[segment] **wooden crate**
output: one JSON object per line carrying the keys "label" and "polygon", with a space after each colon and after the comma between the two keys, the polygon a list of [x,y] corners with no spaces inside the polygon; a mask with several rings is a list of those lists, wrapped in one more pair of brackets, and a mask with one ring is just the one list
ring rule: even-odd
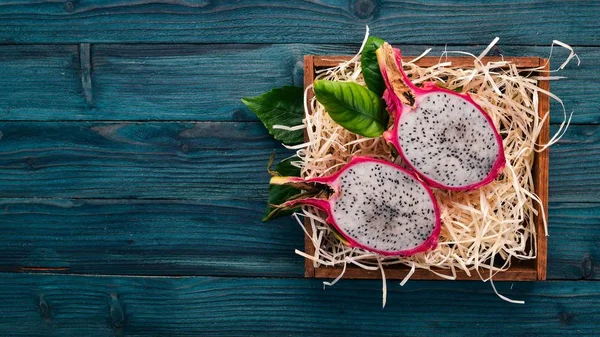
{"label": "wooden crate", "polygon": [[[512,265],[509,270],[496,274],[493,280],[528,281],[545,280],[547,267],[547,241],[539,205],[536,205],[539,215],[534,218],[537,234],[537,258],[533,260],[521,261],[513,261]],[[533,172],[534,178],[535,193],[538,195],[547,214],[548,204],[548,175],[549,161],[548,150],[535,153]],[[313,83],[316,70],[337,65],[341,62],[349,60],[349,56],[322,56],[306,55],[304,59],[304,88]],[[315,268],[311,260],[305,259],[305,278],[336,278],[342,271],[342,267],[323,267]],[[508,60],[517,65],[518,68],[536,68],[544,65],[544,70],[549,70],[549,63],[547,59],[535,57],[505,57],[504,60]],[[374,279],[381,278],[381,271],[370,271],[354,266],[348,266],[343,278],[354,279]],[[399,265],[386,267],[386,278],[399,280],[404,278],[409,271],[408,267]],[[433,280],[444,279],[426,270],[417,269],[411,279]],[[470,67],[473,63],[473,59],[468,57],[448,57],[454,66]],[[549,139],[549,117],[544,122],[543,127],[538,139],[538,143],[547,143]],[[415,63],[419,66],[424,67],[433,66],[439,62],[439,57],[423,57]],[[545,95],[539,95],[539,109],[540,115],[549,110],[549,97]],[[457,280],[479,280],[479,275],[474,273],[470,276],[461,271],[457,271]],[[310,255],[314,254],[314,248],[308,236],[305,239],[305,251]],[[538,87],[549,91],[549,80],[538,81]],[[501,61],[500,57],[485,57],[482,62]],[[312,99],[313,95],[312,89],[308,94],[308,100]],[[305,226],[311,235],[311,226]],[[448,272],[440,270],[443,274]]]}

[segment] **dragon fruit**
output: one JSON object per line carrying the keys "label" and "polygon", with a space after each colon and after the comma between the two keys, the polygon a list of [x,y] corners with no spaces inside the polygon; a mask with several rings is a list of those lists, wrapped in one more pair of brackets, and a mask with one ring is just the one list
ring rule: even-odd
{"label": "dragon fruit", "polygon": [[397,255],[408,256],[436,247],[440,229],[440,217],[436,200],[429,188],[412,173],[393,163],[368,157],[355,157],[337,173],[330,176],[305,179],[298,177],[287,177],[275,176],[271,178],[271,185],[295,184],[310,188],[310,186],[325,185],[329,188],[329,195],[287,201],[278,207],[290,208],[302,205],[310,205],[324,210],[327,214],[326,221],[334,227],[348,246],[357,247],[383,255]]}
{"label": "dragon fruit", "polygon": [[427,82],[421,87],[415,86],[403,71],[400,50],[392,48],[388,43],[384,43],[377,51],[378,63],[387,88],[383,96],[394,119],[394,127],[384,133],[384,138],[394,145],[402,159],[414,172],[431,186],[451,190],[470,190],[489,183],[499,175],[505,164],[505,160],[502,139],[488,114],[466,94],[457,93],[437,86],[432,82]]}

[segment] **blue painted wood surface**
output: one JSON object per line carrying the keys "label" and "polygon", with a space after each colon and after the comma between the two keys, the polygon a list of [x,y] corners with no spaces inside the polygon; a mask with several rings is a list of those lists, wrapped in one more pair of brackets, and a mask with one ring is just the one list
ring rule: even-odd
{"label": "blue painted wood surface", "polygon": [[384,39],[396,42],[427,44],[486,44],[499,33],[514,44],[523,45],[545,44],[557,39],[580,45],[599,45],[600,41],[596,24],[600,5],[597,1],[552,1],[480,0],[461,3],[444,0],[423,1],[345,0],[304,1],[298,0],[251,0],[229,1],[189,0],[107,0],[43,1],[13,0],[1,6],[0,26],[4,27],[0,36],[0,41],[7,43],[153,42],[168,43],[176,42],[225,43],[286,43],[290,42],[321,43],[355,43],[367,24]]}
{"label": "blue painted wood surface", "polygon": [[[207,122],[203,123],[181,122],[110,123],[102,122],[3,122],[2,127],[3,136],[0,142],[0,197],[87,198],[99,198],[245,200],[263,201],[267,199],[269,175],[266,170],[266,163],[274,150],[279,150],[279,158],[291,154],[268,135],[262,124],[255,122]],[[596,125],[573,125],[567,134],[550,152],[550,202],[600,202],[600,181],[596,178],[600,173],[600,167],[596,164],[600,157],[600,149],[597,145],[600,135],[600,127]],[[557,126],[552,126],[551,130],[556,132]]]}
{"label": "blue painted wood surface", "polygon": [[381,310],[381,281],[344,281],[324,290],[321,281],[304,279],[218,278],[204,277],[164,278],[76,276],[0,274],[0,294],[7,309],[0,317],[0,334],[8,336],[237,336],[428,336],[487,336],[530,336],[598,335],[597,318],[600,314],[600,293],[596,281],[529,283],[497,283],[498,290],[512,297],[527,301],[527,305],[520,306],[497,300],[489,285],[481,282],[410,282],[404,287],[390,283],[387,307]]}
{"label": "blue painted wood surface", "polygon": [[[600,168],[600,95],[597,88],[600,75],[600,1],[478,1],[461,4],[450,1],[389,1],[361,0],[287,1],[122,0],[36,1],[18,0],[0,3],[0,323],[0,336],[44,336],[353,335],[427,336],[440,335],[600,335],[600,272]],[[345,281],[323,291],[321,281],[303,279],[303,260],[292,251],[303,246],[302,230],[290,219],[260,223],[267,193],[266,162],[273,149],[281,149],[239,100],[277,86],[303,83],[303,54],[351,54],[357,50],[367,23],[375,34],[402,46],[406,54],[419,54],[430,46],[436,56],[445,48],[480,52],[496,35],[502,39],[492,51],[495,55],[548,57],[550,40],[557,39],[573,45],[583,60],[580,66],[570,65],[561,73],[569,78],[550,84],[574,114],[573,125],[550,153],[550,222],[548,283],[495,283],[501,293],[528,302],[521,307],[497,299],[486,282],[410,282],[404,288],[390,281],[387,309],[381,310],[381,281]],[[554,132],[562,120],[556,102],[551,106]],[[553,68],[566,52],[555,49]]]}
{"label": "blue painted wood surface", "polygon": [[[0,272],[23,272],[36,271],[49,273],[125,275],[212,275],[299,277],[303,275],[302,259],[292,251],[303,248],[303,232],[293,219],[283,218],[267,223],[260,222],[264,209],[264,201],[86,199],[28,199],[0,199],[0,209],[4,210],[4,220],[0,225],[1,237]],[[548,278],[553,279],[599,279],[600,275],[594,262],[600,258],[597,246],[600,241],[600,211],[597,203],[551,203],[549,209],[550,225]],[[587,235],[576,235],[584,231]]]}
{"label": "blue painted wood surface", "polygon": [[[85,45],[0,45],[0,92],[5,93],[0,103],[0,120],[129,120],[258,121],[243,105],[238,98],[257,95],[277,86],[303,84],[303,54],[331,55],[348,54],[358,51],[359,45],[295,44],[235,44],[231,45],[175,44],[150,45],[146,44],[97,44],[90,47],[90,62],[88,66],[80,56]],[[559,74],[568,78],[552,84],[553,92],[563,98],[570,111],[574,111],[573,124],[599,124],[600,97],[595,95],[599,73],[600,47],[582,47],[577,50],[584,62],[578,67],[572,64]],[[549,57],[550,46],[537,47],[505,45],[506,41],[493,51],[496,55]],[[429,55],[441,55],[444,46],[403,45],[404,55],[419,55],[429,47],[434,47]],[[485,46],[472,46],[460,45],[447,48],[480,53]],[[567,55],[565,51],[556,49],[553,56],[559,60]],[[89,72],[89,89],[83,90],[82,79]],[[554,113],[551,120],[558,124],[562,119],[562,114]],[[554,101],[551,108],[556,113],[561,107]],[[86,94],[90,95],[90,104],[86,99]],[[362,34],[355,38],[360,43]]]}

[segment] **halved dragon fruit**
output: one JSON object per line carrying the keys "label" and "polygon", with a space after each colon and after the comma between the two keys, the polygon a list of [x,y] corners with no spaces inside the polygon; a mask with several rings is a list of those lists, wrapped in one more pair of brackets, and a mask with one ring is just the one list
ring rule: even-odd
{"label": "halved dragon fruit", "polygon": [[434,248],[437,244],[441,222],[436,200],[430,189],[412,173],[392,163],[367,157],[355,157],[337,173],[330,176],[307,179],[296,177],[272,177],[271,184],[300,184],[315,183],[327,185],[333,193],[325,198],[314,197],[287,201],[279,207],[295,207],[302,204],[309,205],[322,209],[328,214],[327,221],[338,231],[349,246],[361,248],[384,255],[411,255]]}
{"label": "halved dragon fruit", "polygon": [[384,139],[393,144],[406,164],[431,186],[452,190],[470,190],[491,182],[499,175],[505,164],[505,160],[502,139],[488,114],[466,94],[462,94],[438,87],[432,82],[425,83],[422,88],[415,86],[403,71],[400,50],[392,48],[388,43],[384,43],[377,51],[379,66],[387,87],[384,98],[395,121],[392,129],[384,133]]}

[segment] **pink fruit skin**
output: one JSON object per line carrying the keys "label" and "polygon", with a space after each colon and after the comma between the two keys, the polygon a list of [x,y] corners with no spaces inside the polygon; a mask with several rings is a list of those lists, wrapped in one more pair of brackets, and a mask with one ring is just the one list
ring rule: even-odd
{"label": "pink fruit skin", "polygon": [[398,48],[394,48],[396,64],[401,73],[404,82],[414,93],[417,97],[424,94],[434,92],[441,92],[457,96],[466,100],[478,109],[492,127],[499,147],[499,155],[490,172],[482,181],[470,185],[457,187],[447,186],[428,178],[424,175],[408,161],[400,145],[398,134],[400,120],[400,116],[404,113],[409,112],[412,108],[402,103],[399,99],[393,92],[391,88],[385,67],[380,67],[381,72],[386,84],[387,88],[383,96],[394,119],[394,125],[391,130],[384,132],[383,136],[388,142],[392,143],[405,163],[415,172],[419,175],[420,179],[426,181],[429,186],[442,189],[462,191],[472,190],[489,183],[495,179],[502,171],[506,163],[503,147],[502,138],[494,126],[493,122],[489,115],[467,94],[458,93],[447,89],[438,87],[434,82],[425,82],[422,88],[415,86],[404,72],[402,67],[401,52]]}
{"label": "pink fruit skin", "polygon": [[[413,173],[395,164],[382,160],[362,156],[352,157],[352,159],[343,169],[330,176],[304,179],[297,177],[289,177],[285,178],[287,182],[296,182],[319,183],[325,184],[329,186],[334,190],[334,194],[328,199],[319,199],[311,198],[289,201],[283,204],[284,206],[293,207],[300,205],[310,205],[323,210],[328,214],[326,221],[333,226],[348,242],[349,246],[360,248],[386,256],[409,256],[435,248],[438,242],[438,238],[441,230],[441,224],[440,213],[436,198],[430,188],[425,184]],[[332,204],[336,201],[340,191],[340,186],[338,178],[344,171],[355,165],[365,162],[374,162],[394,167],[416,179],[425,189],[428,193],[432,201],[434,208],[436,222],[433,230],[428,239],[418,246],[410,250],[394,251],[387,251],[377,250],[360,243],[352,238],[337,225],[332,214]]]}

